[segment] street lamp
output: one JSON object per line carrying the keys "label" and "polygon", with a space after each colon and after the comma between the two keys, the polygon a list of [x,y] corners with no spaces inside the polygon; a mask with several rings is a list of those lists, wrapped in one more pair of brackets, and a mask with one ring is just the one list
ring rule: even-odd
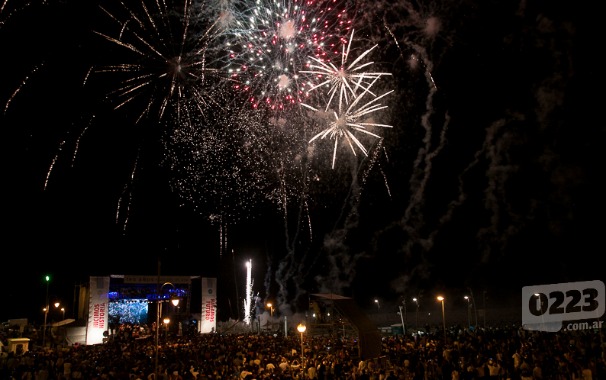
{"label": "street lamp", "polygon": [[416,297],[412,299],[413,301],[416,305],[415,322],[415,324],[417,331],[419,330],[418,325],[418,321],[419,305],[419,301]]}
{"label": "street lamp", "polygon": [[169,328],[170,318],[166,317],[163,319],[163,323],[165,327],[165,340],[169,339],[168,338],[168,332]]}
{"label": "street lamp", "polygon": [[438,295],[437,300],[441,302],[442,312],[443,329],[444,335],[444,344],[446,344],[446,332],[445,313],[444,302],[445,298],[443,296],[439,296]]}
{"label": "street lamp", "polygon": [[46,274],[45,278],[46,284],[46,297],[44,311],[44,320],[43,337],[42,346],[45,347],[47,324],[48,315],[49,309],[49,288],[50,276]]}
{"label": "street lamp", "polygon": [[60,309],[62,313],[62,320],[65,320],[65,308],[63,307]]}
{"label": "street lamp", "polygon": [[45,347],[45,339],[47,323],[48,309],[48,307],[44,307],[43,309],[44,317],[43,337],[43,339],[42,346]]}
{"label": "street lamp", "polygon": [[[155,349],[155,368],[154,372],[155,376],[155,379],[158,379],[158,361],[159,341],[160,319],[162,312],[162,303],[167,301],[160,298],[162,291],[165,286],[169,285],[175,288],[173,284],[169,282],[166,282],[160,287],[157,296],[156,324]],[[179,303],[179,298],[171,296],[170,299],[171,303],[176,307]],[[167,317],[164,321],[166,327],[168,330],[168,323],[171,321]]]}
{"label": "street lamp", "polygon": [[273,317],[274,307],[273,309],[273,304],[269,302],[266,305],[268,309],[269,307],[270,313],[270,317]]}
{"label": "street lamp", "polygon": [[468,327],[472,326],[471,325],[470,312],[470,306],[471,308],[470,301],[470,297],[466,295],[464,298],[467,302],[467,311]]}
{"label": "street lamp", "polygon": [[55,301],[57,302],[53,302],[55,303],[53,304],[55,308],[55,310],[59,309],[60,305],[61,305],[59,301]]}
{"label": "street lamp", "polygon": [[303,339],[303,335],[306,330],[306,326],[304,325],[305,324],[299,323],[297,327],[297,330],[300,332],[301,336],[301,365],[303,365],[304,357],[304,350]]}
{"label": "street lamp", "polygon": [[380,304],[378,299],[375,299],[374,301],[377,306],[378,312],[380,309]]}

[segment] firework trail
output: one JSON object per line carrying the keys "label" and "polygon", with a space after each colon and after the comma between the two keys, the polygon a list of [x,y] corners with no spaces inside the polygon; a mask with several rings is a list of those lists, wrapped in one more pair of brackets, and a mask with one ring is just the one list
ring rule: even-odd
{"label": "firework trail", "polygon": [[32,75],[38,72],[43,65],[43,64],[40,65],[35,67],[30,74],[23,79],[20,84],[17,88],[9,97],[6,103],[5,102],[4,113],[6,114],[11,104],[19,93],[22,91],[25,86],[29,83],[31,75]]}
{"label": "firework trail", "polygon": [[[0,29],[9,22],[10,18],[19,12],[20,12],[31,6],[33,4],[30,2],[19,2],[17,6],[12,6],[15,2],[14,0],[10,1],[10,5],[8,0],[2,0],[0,3]],[[43,0],[42,4],[46,3]]]}

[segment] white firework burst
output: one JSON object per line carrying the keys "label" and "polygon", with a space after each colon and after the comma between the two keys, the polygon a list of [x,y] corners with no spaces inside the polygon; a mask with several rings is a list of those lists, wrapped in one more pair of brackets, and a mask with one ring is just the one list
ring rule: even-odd
{"label": "white firework burst", "polygon": [[383,72],[368,72],[362,71],[375,62],[367,62],[363,63],[363,59],[371,53],[378,45],[375,45],[365,51],[348,65],[347,61],[349,57],[354,36],[354,31],[352,30],[348,43],[342,48],[341,63],[339,67],[330,62],[313,57],[308,57],[313,61],[317,63],[308,65],[312,70],[299,71],[303,74],[312,74],[322,82],[315,84],[309,83],[310,88],[308,93],[321,87],[328,87],[328,100],[326,103],[325,112],[329,109],[336,95],[338,98],[338,108],[340,113],[344,105],[348,105],[352,99],[356,99],[357,95],[360,91],[368,92],[374,96],[370,89],[375,80],[385,75],[391,75],[391,73]]}
{"label": "white firework burst", "polygon": [[179,114],[190,109],[202,111],[214,97],[208,93],[215,87],[209,83],[211,76],[215,82],[222,80],[219,70],[212,68],[209,59],[209,45],[220,31],[218,27],[220,20],[200,20],[194,12],[193,0],[184,0],[180,9],[180,2],[144,0],[130,7],[124,2],[108,4],[114,6],[120,6],[115,13],[106,8],[100,7],[119,27],[117,36],[95,31],[95,33],[123,50],[127,62],[116,64],[104,65],[94,69],[93,73],[112,73],[120,78],[118,87],[108,94],[117,102],[116,109],[134,103],[136,99],[140,99],[143,110],[139,116],[138,121],[155,110],[161,120],[167,108],[172,108]]}
{"label": "white firework burst", "polygon": [[[309,141],[310,144],[317,139],[323,139],[327,137],[334,140],[332,164],[333,170],[336,161],[337,151],[339,140],[343,139],[349,145],[355,157],[356,153],[355,146],[366,156],[368,156],[368,151],[355,133],[359,133],[376,138],[381,138],[381,136],[369,130],[369,128],[379,127],[382,128],[391,128],[391,125],[376,123],[368,118],[369,115],[380,110],[387,108],[387,106],[379,104],[378,101],[392,92],[393,90],[385,93],[379,96],[375,96],[369,101],[360,106],[363,97],[370,93],[370,88],[378,78],[376,78],[364,91],[360,92],[344,111],[339,110],[339,112],[333,111],[334,121],[330,121],[327,128],[313,136]],[[318,113],[318,109],[306,104],[302,103],[302,105]]]}

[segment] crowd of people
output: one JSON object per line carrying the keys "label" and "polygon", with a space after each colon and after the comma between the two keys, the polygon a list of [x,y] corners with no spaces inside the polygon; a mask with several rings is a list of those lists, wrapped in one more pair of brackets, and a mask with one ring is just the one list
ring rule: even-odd
{"label": "crowd of people", "polygon": [[220,332],[182,336],[169,336],[162,340],[157,351],[153,334],[141,334],[142,326],[122,325],[105,343],[96,345],[62,345],[55,347],[33,345],[24,353],[4,352],[0,364],[0,379],[33,380],[103,379],[136,380],[419,380],[499,379],[524,380],[536,379],[581,380],[606,379],[604,329],[552,332],[528,331],[517,325],[511,325],[473,330],[454,327],[443,334],[440,328],[426,334],[386,335],[381,339],[381,356],[374,358],[361,358],[357,337],[328,334],[313,334],[310,330],[303,341],[296,330],[285,335],[278,332]]}

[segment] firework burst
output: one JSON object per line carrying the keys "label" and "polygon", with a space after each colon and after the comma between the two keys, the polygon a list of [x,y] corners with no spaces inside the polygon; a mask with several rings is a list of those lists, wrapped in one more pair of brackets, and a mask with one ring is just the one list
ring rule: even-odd
{"label": "firework burst", "polygon": [[317,84],[310,83],[309,93],[310,92],[322,87],[328,87],[327,93],[328,99],[326,103],[325,111],[328,111],[336,95],[338,99],[338,106],[339,112],[356,97],[360,91],[367,91],[374,95],[370,90],[371,85],[375,80],[384,75],[391,75],[391,73],[379,72],[365,72],[364,70],[375,62],[363,62],[364,58],[372,52],[378,45],[375,45],[365,51],[350,63],[347,62],[350,55],[352,42],[354,35],[354,31],[352,30],[349,40],[346,46],[342,46],[341,63],[339,67],[335,66],[332,62],[325,61],[314,57],[309,58],[316,63],[308,66],[313,70],[305,71],[301,71],[301,73],[314,75],[321,82]]}
{"label": "firework burst", "polygon": [[161,120],[168,109],[175,110],[179,116],[183,112],[199,111],[203,112],[209,105],[213,97],[211,93],[221,82],[219,71],[213,68],[210,44],[219,31],[220,20],[209,21],[201,20],[195,12],[191,0],[185,0],[180,8],[170,1],[141,1],[136,8],[131,8],[123,2],[118,3],[123,7],[116,12],[101,8],[119,27],[115,35],[95,31],[99,36],[121,48],[128,54],[127,63],[103,65],[92,70],[96,73],[111,73],[123,76],[120,85],[108,94],[116,102],[115,109],[140,101],[142,110],[137,121],[157,110],[157,115]]}
{"label": "firework burst", "polygon": [[[356,146],[366,157],[368,154],[368,150],[356,135],[356,132],[368,136],[375,138],[380,138],[381,136],[371,131],[370,128],[382,127],[391,129],[391,125],[376,123],[369,115],[387,107],[378,103],[379,100],[393,92],[393,90],[375,97],[362,105],[362,99],[370,92],[370,88],[378,78],[376,78],[364,91],[360,92],[352,102],[343,110],[333,111],[334,120],[329,122],[327,128],[313,136],[308,142],[311,143],[318,139],[323,139],[327,137],[334,140],[332,164],[333,170],[335,165],[339,140],[343,139],[350,148],[353,154],[356,155]],[[316,112],[320,112],[319,110],[304,103],[302,105]]]}
{"label": "firework burst", "polygon": [[309,57],[322,61],[327,60],[340,50],[339,46],[345,41],[350,22],[345,11],[340,9],[337,0],[317,0],[311,1],[257,0],[253,7],[231,13],[236,16],[227,46],[229,52],[228,73],[236,83],[233,87],[247,93],[250,102],[255,108],[263,104],[270,109],[284,109],[305,100],[307,92],[305,78],[301,77],[300,72],[308,68],[312,62]]}

